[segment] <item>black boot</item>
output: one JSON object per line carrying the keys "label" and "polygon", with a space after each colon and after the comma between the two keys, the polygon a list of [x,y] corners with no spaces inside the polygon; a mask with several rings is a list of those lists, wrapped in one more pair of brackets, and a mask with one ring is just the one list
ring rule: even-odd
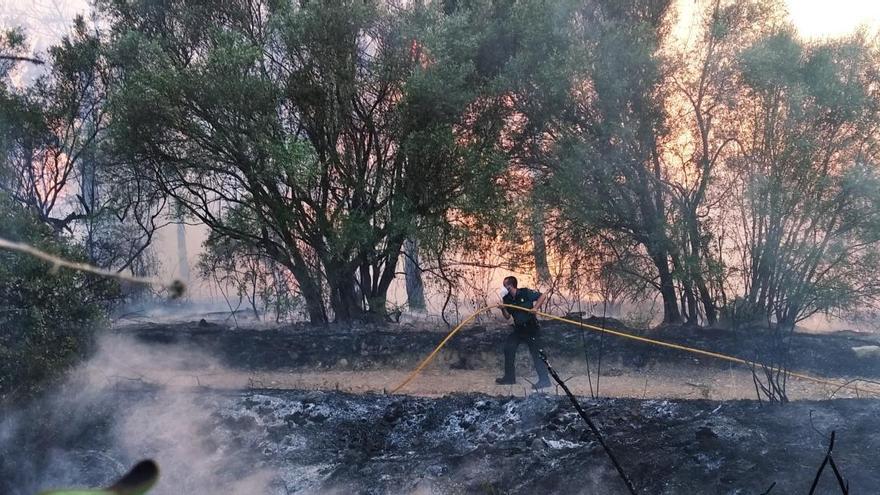
{"label": "black boot", "polygon": [[539,381],[534,384],[534,389],[539,389],[546,388],[551,386],[551,383],[548,377],[544,376],[539,379]]}
{"label": "black boot", "polygon": [[516,383],[516,382],[515,378],[504,376],[505,377],[496,378],[495,383],[501,385],[511,385]]}

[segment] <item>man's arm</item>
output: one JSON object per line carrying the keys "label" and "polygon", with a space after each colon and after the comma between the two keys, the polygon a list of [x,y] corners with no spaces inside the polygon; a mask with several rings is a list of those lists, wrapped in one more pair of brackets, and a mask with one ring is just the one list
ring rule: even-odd
{"label": "man's arm", "polygon": [[543,293],[537,293],[539,294],[537,299],[535,303],[534,304],[534,309],[538,311],[543,311],[543,304],[545,303],[547,295]]}
{"label": "man's arm", "polygon": [[[501,312],[505,319],[510,319],[511,315],[510,314],[505,307],[501,307]],[[506,302],[502,300],[502,304],[506,304]]]}

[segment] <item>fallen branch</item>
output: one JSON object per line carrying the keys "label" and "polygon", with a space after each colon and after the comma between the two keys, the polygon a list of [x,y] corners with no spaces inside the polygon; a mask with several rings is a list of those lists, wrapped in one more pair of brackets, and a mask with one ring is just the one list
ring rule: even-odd
{"label": "fallen branch", "polygon": [[39,59],[30,57],[10,55],[0,55],[0,60],[18,61],[29,62],[37,65],[41,65],[45,63],[45,62]]}
{"label": "fallen branch", "polygon": [[80,262],[73,262],[45,252],[29,245],[0,238],[0,248],[28,255],[52,263],[52,273],[63,267],[78,271],[116,279],[138,284],[162,286],[168,290],[171,298],[179,298],[185,291],[185,286],[179,279],[167,282],[155,277],[140,277],[123,273],[111,271]]}
{"label": "fallen branch", "polygon": [[625,484],[631,494],[636,495],[637,491],[620,464],[610,449],[605,442],[599,430],[582,407],[579,402],[549,362],[543,349],[539,347],[538,350],[539,355],[546,366],[550,374],[557,383],[563,390],[578,413],[593,433],[609,458]]}
{"label": "fallen branch", "polygon": [[845,495],[849,495],[849,485],[843,478],[833,459],[832,455],[835,439],[835,431],[832,431],[830,437],[830,441],[826,455],[821,464],[815,476],[813,483],[809,492],[809,495],[813,495],[815,491],[822,473],[826,466],[830,464],[837,480],[842,494]]}

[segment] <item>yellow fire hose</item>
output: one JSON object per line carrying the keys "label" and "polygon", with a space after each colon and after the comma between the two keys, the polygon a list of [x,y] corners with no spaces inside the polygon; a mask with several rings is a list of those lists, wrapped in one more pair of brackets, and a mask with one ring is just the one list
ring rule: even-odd
{"label": "yellow fire hose", "polygon": [[880,392],[855,386],[848,382],[844,383],[800,373],[783,370],[777,367],[765,366],[760,363],[747,360],[724,354],[672,343],[599,327],[534,310],[525,309],[517,306],[504,304],[498,304],[478,309],[449,332],[446,336],[436,347],[410,374],[407,378],[393,389],[391,393],[396,393],[413,381],[436,356],[443,347],[462,329],[479,315],[497,308],[508,308],[520,311],[527,311],[548,319],[559,321],[577,326],[584,329],[608,334],[657,346],[669,348],[748,366],[752,368],[760,366],[772,372],[783,372],[795,378],[820,384],[832,386],[838,389],[847,389],[857,392],[865,392],[880,396]]}

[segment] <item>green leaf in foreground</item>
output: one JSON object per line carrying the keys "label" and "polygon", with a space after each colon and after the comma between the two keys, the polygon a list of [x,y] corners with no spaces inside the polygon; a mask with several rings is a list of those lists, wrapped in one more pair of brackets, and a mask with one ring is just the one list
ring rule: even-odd
{"label": "green leaf in foreground", "polygon": [[56,490],[44,492],[42,495],[141,495],[145,493],[157,482],[159,474],[158,466],[151,460],[144,460],[135,465],[128,473],[111,486],[105,489],[96,489],[92,490],[86,489]]}

